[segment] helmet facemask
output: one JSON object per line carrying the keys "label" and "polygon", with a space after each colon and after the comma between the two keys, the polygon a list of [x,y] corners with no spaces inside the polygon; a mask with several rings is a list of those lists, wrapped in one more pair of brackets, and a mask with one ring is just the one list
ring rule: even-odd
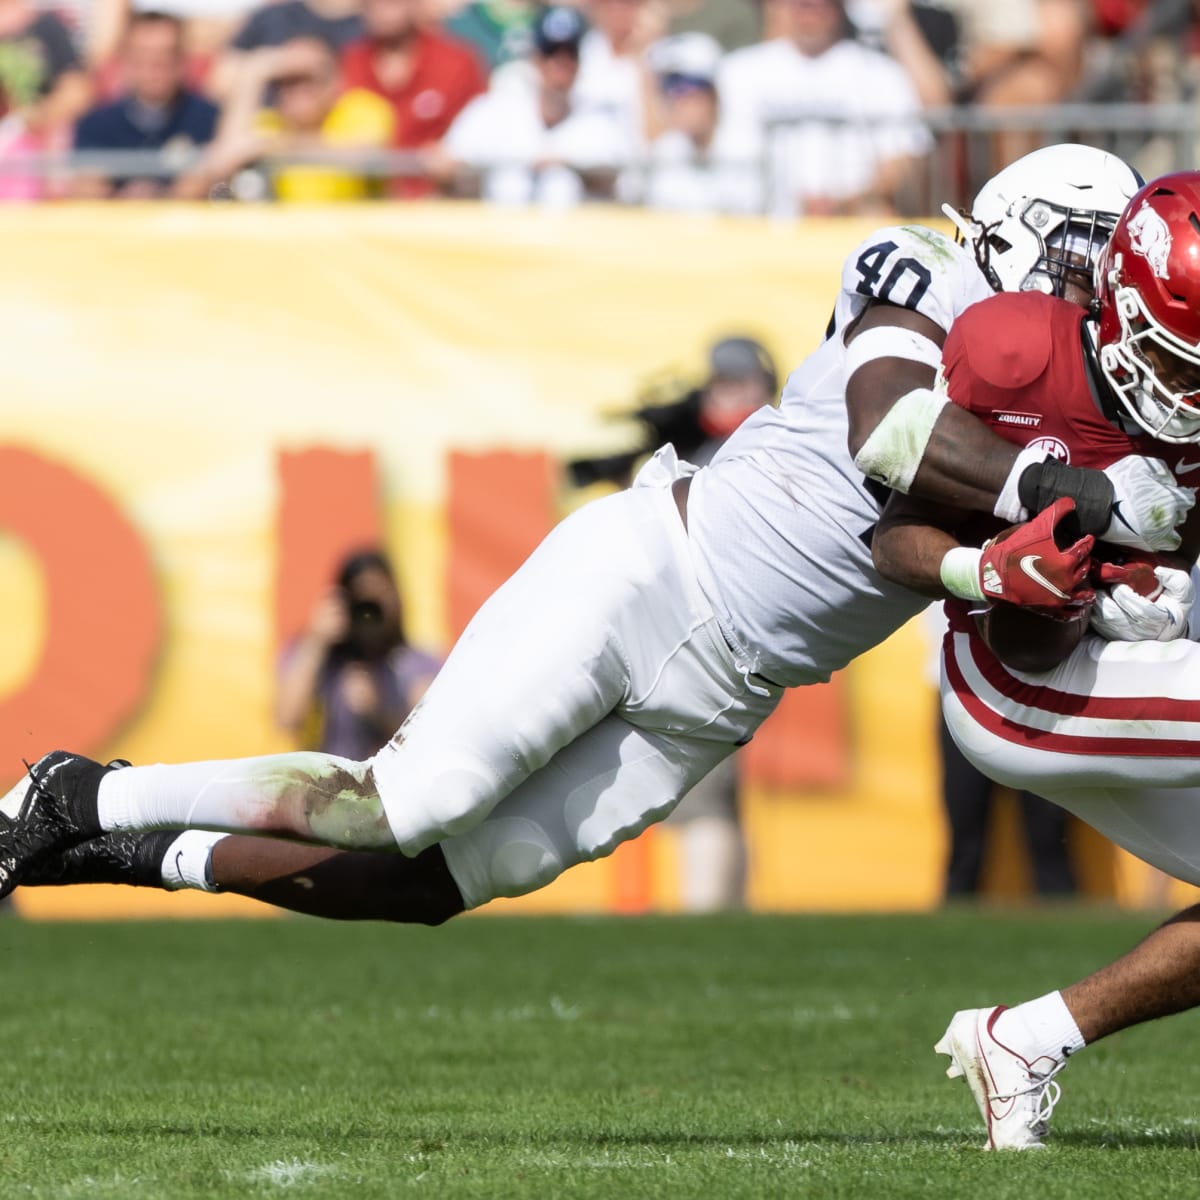
{"label": "helmet facemask", "polygon": [[1119,337],[1098,347],[1103,373],[1124,409],[1139,427],[1156,440],[1176,444],[1200,442],[1200,349],[1173,334],[1149,313],[1137,288],[1119,285],[1121,256],[1117,254],[1110,272],[1111,304],[1119,323]]}
{"label": "helmet facemask", "polygon": [[1004,217],[988,225],[943,205],[943,212],[956,224],[956,241],[970,248],[982,273],[996,292],[1035,291],[1062,298],[1069,284],[1079,289],[1087,299],[1091,296],[1095,263],[1116,224],[1116,214],[1059,205],[1044,199],[1025,197],[1014,203]]}

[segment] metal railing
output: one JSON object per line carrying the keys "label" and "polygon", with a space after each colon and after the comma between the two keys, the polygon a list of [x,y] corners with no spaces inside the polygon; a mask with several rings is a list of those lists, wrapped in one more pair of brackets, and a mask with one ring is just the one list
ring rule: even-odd
{"label": "metal railing", "polygon": [[[1051,106],[996,108],[969,107],[928,110],[916,122],[911,118],[850,119],[828,109],[781,112],[767,123],[767,153],[746,159],[741,169],[758,174],[766,210],[779,189],[778,156],[769,150],[775,138],[806,126],[862,137],[922,127],[932,136],[933,145],[901,199],[901,209],[912,214],[933,211],[944,201],[966,207],[981,184],[1015,154],[1058,141],[1080,141],[1109,150],[1139,168],[1146,176],[1197,166],[1200,141],[1200,105],[1191,103],[1149,104],[1070,104]],[[175,147],[162,151],[67,151],[0,155],[0,178],[29,177],[49,181],[60,192],[77,176],[101,176],[112,179],[170,180],[201,165],[203,150]],[[266,157],[254,167],[268,182],[273,172],[296,165],[325,166],[372,180],[418,179],[426,175],[424,156],[410,151],[333,149]],[[639,158],[622,164],[620,169],[636,178],[655,169],[650,160]],[[215,190],[213,199],[230,198],[233,194],[227,187]]]}

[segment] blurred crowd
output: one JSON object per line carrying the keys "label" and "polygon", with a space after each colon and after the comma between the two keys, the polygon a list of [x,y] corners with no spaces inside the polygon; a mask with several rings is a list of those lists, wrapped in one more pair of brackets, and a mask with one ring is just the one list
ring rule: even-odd
{"label": "blurred crowd", "polygon": [[[677,210],[828,214],[906,212],[929,208],[927,162],[936,145],[925,117],[964,106],[983,111],[1072,100],[1173,102],[1190,97],[1200,43],[1197,0],[757,0],[583,0],[549,7],[526,0],[163,0],[151,9],[139,0],[0,0],[0,198],[221,198],[313,202],[443,195],[564,207],[592,198]],[[990,135],[987,171],[1030,149],[1036,130]]]}

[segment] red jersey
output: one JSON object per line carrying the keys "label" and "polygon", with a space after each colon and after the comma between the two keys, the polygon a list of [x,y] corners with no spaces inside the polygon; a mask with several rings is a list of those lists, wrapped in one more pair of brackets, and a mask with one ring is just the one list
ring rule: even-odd
{"label": "red jersey", "polygon": [[1037,445],[1062,462],[1082,467],[1103,468],[1128,455],[1141,454],[1162,459],[1186,486],[1198,481],[1186,476],[1191,464],[1184,462],[1185,471],[1180,476],[1179,465],[1187,457],[1200,467],[1200,448],[1159,442],[1141,434],[1127,434],[1104,415],[1098,389],[1105,387],[1102,379],[1091,379],[1084,350],[1083,310],[1075,304],[1038,293],[999,294],[968,308],[953,324],[943,350],[943,368],[950,400],[981,418],[999,436],[1022,447]]}
{"label": "red jersey", "polygon": [[[417,149],[440,141],[455,118],[469,101],[486,90],[486,78],[472,49],[456,39],[425,31],[416,35],[413,72],[404,86],[388,89],[377,76],[374,47],[369,40],[363,40],[350,44],[343,52],[341,64],[346,88],[364,88],[381,96],[391,104],[395,114],[394,147],[404,149]],[[410,196],[427,194],[431,187],[425,180],[401,180],[395,194]]]}
{"label": "red jersey", "polygon": [[[1162,459],[1185,487],[1200,481],[1191,471],[1200,467],[1200,447],[1159,442],[1139,433],[1126,433],[1103,414],[1099,390],[1105,386],[1102,378],[1093,378],[1084,349],[1084,311],[1077,305],[1038,293],[999,294],[968,308],[953,324],[943,349],[943,370],[950,399],[983,420],[999,437],[1023,447],[1037,446],[1066,464],[1101,469],[1130,454],[1141,454]],[[964,530],[966,540],[978,543],[1001,528],[1002,523],[991,518],[970,522]],[[968,604],[951,602],[946,607],[954,628],[974,633],[974,622],[967,619]]]}

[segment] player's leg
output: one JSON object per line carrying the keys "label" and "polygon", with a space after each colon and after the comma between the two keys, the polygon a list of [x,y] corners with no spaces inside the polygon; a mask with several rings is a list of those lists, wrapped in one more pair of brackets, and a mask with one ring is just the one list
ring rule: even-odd
{"label": "player's leg", "polygon": [[[0,891],[16,883],[21,865],[45,852],[113,829],[198,828],[281,835],[359,850],[398,846],[410,855],[480,819],[508,791],[621,701],[631,689],[630,661],[652,679],[666,657],[696,630],[672,538],[683,531],[668,491],[636,489],[589,505],[556,528],[521,569],[481,609],[413,714],[390,744],[366,764],[305,753],[233,761],[132,768],[113,773],[69,754],[46,759],[0,803]],[[632,656],[625,641],[638,643]]]}
{"label": "player's leg", "polygon": [[[410,860],[394,855],[350,854],[328,857],[307,848],[269,841],[256,857],[253,840],[190,832],[180,836],[181,858],[159,848],[161,886],[221,887],[321,915],[368,916],[432,922],[464,907],[475,907],[495,897],[519,895],[543,886],[571,865],[601,857],[670,811],[682,795],[749,738],[778,702],[780,690],[747,678],[716,630],[710,611],[698,600],[691,609],[698,623],[693,635],[681,641],[646,686],[629,699],[627,715],[611,714],[574,740],[502,800],[481,823]],[[34,882],[140,881],[108,871],[117,834],[76,847],[31,875]],[[319,897],[311,887],[313,869],[319,866],[327,894]],[[334,894],[344,881],[359,897],[351,903]],[[366,880],[352,880],[356,863],[370,870]],[[93,859],[108,873],[85,874]],[[296,899],[295,886],[311,890],[305,901]]]}
{"label": "player's leg", "polygon": [[601,857],[667,814],[687,790],[735,749],[731,743],[644,730],[613,714],[598,723],[528,778],[474,828],[410,858],[398,854],[340,851],[269,839],[198,833],[113,833],[75,847],[32,869],[27,882],[38,886],[98,882],[121,882],[148,886],[234,892],[290,909],[326,917],[407,921],[436,924],[464,908],[476,907],[498,897],[520,895],[540,888],[573,865]]}
{"label": "player's leg", "polygon": [[949,841],[944,890],[945,899],[960,899],[975,896],[978,891],[984,853],[987,828],[995,785],[965,758],[950,735],[943,719],[939,723],[942,776],[942,797],[949,830]]}
{"label": "player's leg", "polygon": [[668,814],[686,791],[735,749],[730,744],[639,729],[615,714],[600,722],[512,792],[475,828],[440,844],[467,908],[475,908],[495,898],[519,896],[543,887],[572,866],[602,858]]}
{"label": "player's leg", "polygon": [[989,1147],[1031,1149],[1042,1144],[1057,1095],[1057,1076],[1070,1058],[1087,1045],[1132,1026],[1200,1006],[1200,906],[1193,906],[1171,918],[1125,955],[1073,985],[1012,1007],[990,1006],[957,1013],[936,1049],[951,1056],[950,1076],[963,1075],[970,1086],[988,1130]]}
{"label": "player's leg", "polygon": [[1054,670],[1033,675],[1003,669],[978,641],[956,633],[943,660],[942,703],[948,727],[960,749],[976,767],[998,782],[1045,797],[1065,789],[1151,787],[1200,787],[1200,644],[1182,639],[1171,642],[1109,642],[1089,636]]}
{"label": "player's leg", "polygon": [[691,789],[665,820],[675,837],[679,860],[683,910],[689,912],[709,912],[740,908],[745,902],[747,855],[738,809],[739,776],[736,756],[729,756]]}
{"label": "player's leg", "polygon": [[[1200,905],[1195,905],[1174,915],[1123,956],[1061,992],[1062,999],[1086,1045],[1135,1025],[1188,1010],[1200,1006]],[[1020,1015],[1027,1005],[1020,1005],[1010,1011]]]}
{"label": "player's leg", "polygon": [[324,847],[301,846],[276,840],[231,836],[214,844],[210,858],[212,874],[218,888],[299,913],[339,920],[372,920],[439,925],[465,909],[440,847],[431,847],[411,859],[398,853],[341,851]]}
{"label": "player's leg", "polygon": [[1065,897],[1076,893],[1076,882],[1067,843],[1068,816],[1063,809],[1028,791],[1018,793],[1035,890],[1043,897]]}
{"label": "player's leg", "polygon": [[237,894],[295,912],[332,919],[385,921],[437,925],[464,910],[463,901],[439,847],[432,847],[411,859],[396,852],[347,851],[269,838],[189,831],[127,832],[106,834],[34,865],[21,886],[65,886],[102,883],[174,890],[190,889]]}

